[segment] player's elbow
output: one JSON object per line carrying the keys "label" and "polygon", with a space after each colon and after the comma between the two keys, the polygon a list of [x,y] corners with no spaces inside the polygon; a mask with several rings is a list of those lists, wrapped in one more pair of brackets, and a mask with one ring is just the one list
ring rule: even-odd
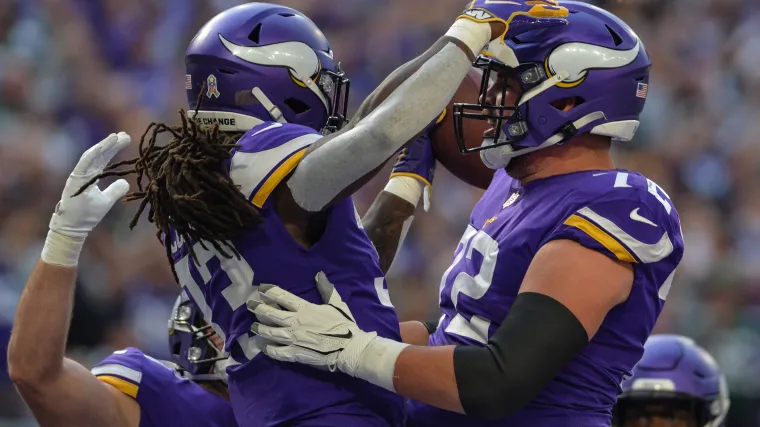
{"label": "player's elbow", "polygon": [[349,130],[336,134],[321,146],[306,155],[290,178],[287,183],[294,202],[302,209],[308,212],[318,212],[328,208],[331,204],[358,189],[357,183],[380,166],[401,147],[401,143],[394,143],[393,136],[388,130],[373,123],[360,123]]}
{"label": "player's elbow", "polygon": [[14,336],[13,335],[8,346],[7,361],[8,374],[11,380],[16,384],[25,382],[30,375],[30,368],[28,364],[24,362],[24,358],[19,349]]}
{"label": "player's elbow", "polygon": [[16,363],[11,361],[9,357],[8,364],[8,373],[9,377],[14,384],[18,384],[19,382],[23,382],[25,378],[25,374],[22,369],[20,369]]}
{"label": "player's elbow", "polygon": [[45,363],[41,363],[33,357],[17,345],[12,340],[8,350],[8,375],[12,382],[21,390],[34,390],[44,386],[50,380],[54,374]]}
{"label": "player's elbow", "polygon": [[12,382],[20,389],[27,389],[42,383],[42,379],[37,370],[30,364],[26,362],[21,358],[14,355],[12,351],[9,351],[8,356],[8,375]]}

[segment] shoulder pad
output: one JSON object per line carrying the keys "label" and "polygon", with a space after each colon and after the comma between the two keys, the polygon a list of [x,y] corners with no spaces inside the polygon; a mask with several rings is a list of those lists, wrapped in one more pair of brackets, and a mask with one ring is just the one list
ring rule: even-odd
{"label": "shoulder pad", "polygon": [[681,229],[677,211],[667,194],[655,183],[639,174],[626,172],[618,172],[613,185],[610,189],[578,209],[565,219],[563,225],[583,232],[621,260],[634,263],[652,263],[657,262],[675,253],[682,253],[683,243]]}
{"label": "shoulder pad", "polygon": [[135,348],[128,348],[126,349],[117,351],[104,359],[91,369],[92,374],[102,381],[116,388],[125,394],[130,396],[136,398],[143,375],[143,365],[146,356],[139,350]]}
{"label": "shoulder pad", "polygon": [[317,131],[308,127],[296,124],[272,122],[266,122],[256,126],[247,132],[240,138],[238,142],[242,147],[237,150],[247,152],[257,152],[264,151],[281,146],[286,143],[303,136],[310,135],[314,137],[322,137]]}
{"label": "shoulder pad", "polygon": [[240,186],[240,191],[249,198],[256,207],[261,207],[274,189],[298,164],[305,153],[306,148],[323,136],[312,129],[301,125],[267,122],[255,127],[242,136],[238,142],[240,147],[234,150],[229,169],[230,176],[235,183]]}

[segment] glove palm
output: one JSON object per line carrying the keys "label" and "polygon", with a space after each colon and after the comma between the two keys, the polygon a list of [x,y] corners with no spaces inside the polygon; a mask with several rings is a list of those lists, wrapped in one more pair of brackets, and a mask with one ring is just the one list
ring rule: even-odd
{"label": "glove palm", "polygon": [[130,135],[123,133],[112,134],[89,149],[83,154],[67,180],[60,200],[57,205],[49,223],[49,231],[42,254],[42,260],[50,264],[65,266],[75,266],[84,240],[88,234],[105,216],[115,203],[129,191],[129,185],[126,180],[120,179],[101,191],[95,182],[79,194],[74,196],[82,186],[86,184],[103,171],[106,166],[117,153],[131,142]]}

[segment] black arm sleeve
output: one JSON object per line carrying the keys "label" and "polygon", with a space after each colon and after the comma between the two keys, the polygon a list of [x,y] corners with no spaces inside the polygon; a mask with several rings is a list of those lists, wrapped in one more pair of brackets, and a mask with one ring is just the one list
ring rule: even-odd
{"label": "black arm sleeve", "polygon": [[571,311],[554,299],[542,294],[527,292],[518,295],[508,314],[486,346],[458,346],[454,353],[454,366],[460,401],[467,415],[488,419],[498,419],[516,412],[533,399],[577,353],[587,345],[588,337],[584,327]]}

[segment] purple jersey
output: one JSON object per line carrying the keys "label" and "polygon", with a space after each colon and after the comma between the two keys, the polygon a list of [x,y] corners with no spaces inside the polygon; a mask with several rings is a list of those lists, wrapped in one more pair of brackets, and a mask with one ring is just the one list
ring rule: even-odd
{"label": "purple jersey", "polygon": [[205,250],[198,242],[193,244],[201,266],[190,261],[186,245],[172,236],[173,259],[180,282],[200,308],[205,318],[225,341],[225,347],[240,365],[229,368],[229,386],[236,417],[242,426],[300,425],[305,422],[310,426],[397,426],[403,422],[404,400],[389,391],[344,374],[319,371],[308,366],[274,361],[260,353],[260,338],[249,332],[255,317],[246,309],[246,301],[257,296],[258,284],[273,283],[311,302],[322,303],[314,279],[318,271],[324,271],[335,285],[355,315],[358,325],[367,331],[375,331],[381,336],[400,341],[398,320],[390,300],[376,250],[363,229],[352,200],[348,198],[334,204],[329,211],[324,234],[312,248],[306,250],[292,238],[277,215],[269,196],[288,174],[295,168],[309,146],[321,137],[312,129],[294,124],[264,123],[247,132],[240,140],[229,165],[230,176],[240,189],[260,211],[265,220],[257,229],[232,241],[243,259],[225,258],[217,254],[209,244]]}
{"label": "purple jersey", "polygon": [[140,427],[169,427],[173,426],[190,427],[232,427],[237,425],[229,401],[205,389],[182,375],[182,371],[174,363],[153,359],[135,348],[128,348],[113,353],[97,364],[91,371],[99,380],[112,386],[136,400],[140,407]]}
{"label": "purple jersey", "polygon": [[515,299],[529,265],[538,250],[551,240],[568,239],[614,259],[632,263],[634,267],[634,282],[629,298],[609,312],[597,333],[584,350],[573,358],[547,387],[521,411],[507,418],[491,423],[438,409],[416,402],[410,402],[410,417],[414,426],[546,426],[585,427],[610,426],[611,410],[621,389],[621,382],[642,356],[644,345],[662,309],[684,249],[678,216],[667,194],[653,182],[639,174],[622,170],[577,172],[534,181],[522,186],[503,171],[497,172],[491,185],[474,209],[469,224],[455,252],[452,264],[444,274],[440,286],[440,304],[443,315],[437,330],[430,338],[430,345],[484,345],[505,317]]}

